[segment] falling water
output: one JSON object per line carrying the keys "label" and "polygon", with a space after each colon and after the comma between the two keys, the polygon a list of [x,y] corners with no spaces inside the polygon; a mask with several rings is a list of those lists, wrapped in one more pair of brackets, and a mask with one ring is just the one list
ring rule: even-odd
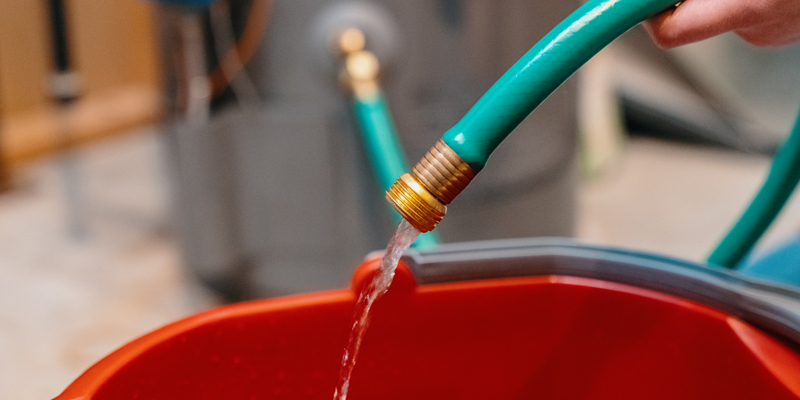
{"label": "falling water", "polygon": [[351,374],[357,358],[363,336],[369,324],[370,316],[370,310],[375,300],[387,291],[392,281],[400,257],[410,246],[420,233],[404,219],[400,224],[387,246],[386,251],[380,263],[379,270],[367,288],[361,292],[355,310],[350,335],[342,359],[339,382],[334,395],[334,400],[345,400],[348,392]]}

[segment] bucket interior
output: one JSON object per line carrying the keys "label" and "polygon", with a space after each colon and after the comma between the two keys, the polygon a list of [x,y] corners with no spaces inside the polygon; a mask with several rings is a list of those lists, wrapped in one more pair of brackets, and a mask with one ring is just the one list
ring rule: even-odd
{"label": "bucket interior", "polygon": [[[391,291],[377,302],[350,385],[350,399],[792,399],[800,399],[800,358],[789,346],[737,319],[711,308],[657,292],[594,279],[559,276],[521,277],[416,286],[409,270],[401,265]],[[331,399],[337,382],[343,349],[347,339],[355,298],[351,290],[338,291],[234,305],[203,313],[158,330],[125,346],[90,369],[57,399],[71,400],[80,395],[84,400],[151,399]],[[367,276],[374,263],[361,266],[361,275]]]}

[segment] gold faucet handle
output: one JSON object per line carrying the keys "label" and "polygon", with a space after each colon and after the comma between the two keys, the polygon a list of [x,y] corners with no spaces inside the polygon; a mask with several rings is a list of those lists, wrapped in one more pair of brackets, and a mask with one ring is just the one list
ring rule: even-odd
{"label": "gold faucet handle", "polygon": [[338,38],[338,49],[343,59],[343,64],[340,78],[342,85],[352,91],[355,96],[363,98],[375,95],[378,91],[378,84],[377,80],[380,69],[380,65],[376,56],[371,52],[365,50],[366,38],[361,30],[354,28],[349,28],[342,32]]}
{"label": "gold faucet handle", "polygon": [[354,28],[349,28],[341,32],[338,37],[338,50],[345,54],[344,55],[365,49],[366,41],[365,35],[360,29]]}

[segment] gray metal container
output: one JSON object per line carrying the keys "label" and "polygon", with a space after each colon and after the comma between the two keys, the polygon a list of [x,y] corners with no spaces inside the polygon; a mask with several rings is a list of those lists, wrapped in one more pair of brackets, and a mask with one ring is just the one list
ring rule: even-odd
{"label": "gray metal container", "polygon": [[[351,116],[350,101],[337,87],[334,64],[325,48],[326,30],[349,19],[366,32],[368,44],[382,62],[383,82],[409,163],[415,163],[447,129],[454,125],[503,72],[578,5],[578,1],[560,2],[528,0],[414,0],[347,3],[318,0],[275,1],[270,29],[256,56],[248,63],[248,70],[263,100],[240,108],[230,101],[217,100],[209,125],[197,128],[178,123],[171,124],[169,155],[176,166],[176,208],[187,266],[204,280],[229,294],[260,297],[346,286],[352,270],[367,252],[384,247],[394,228],[384,196],[375,183]],[[544,102],[497,151],[487,166],[451,207],[437,230],[444,242],[536,236],[570,236],[573,230],[576,132],[574,83],[571,79]]]}

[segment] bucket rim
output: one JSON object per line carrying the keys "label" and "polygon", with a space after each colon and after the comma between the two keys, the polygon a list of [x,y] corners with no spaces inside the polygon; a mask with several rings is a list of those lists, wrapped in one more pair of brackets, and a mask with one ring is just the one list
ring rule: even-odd
{"label": "bucket rim", "polygon": [[747,322],[771,334],[788,339],[800,348],[800,288],[755,280],[741,276],[731,270],[649,252],[609,246],[586,244],[567,238],[540,237],[536,238],[510,239],[444,244],[432,250],[409,250],[401,260],[408,267],[417,285],[425,285],[476,280],[538,276],[568,276],[595,279],[629,285],[668,294],[714,308]]}

